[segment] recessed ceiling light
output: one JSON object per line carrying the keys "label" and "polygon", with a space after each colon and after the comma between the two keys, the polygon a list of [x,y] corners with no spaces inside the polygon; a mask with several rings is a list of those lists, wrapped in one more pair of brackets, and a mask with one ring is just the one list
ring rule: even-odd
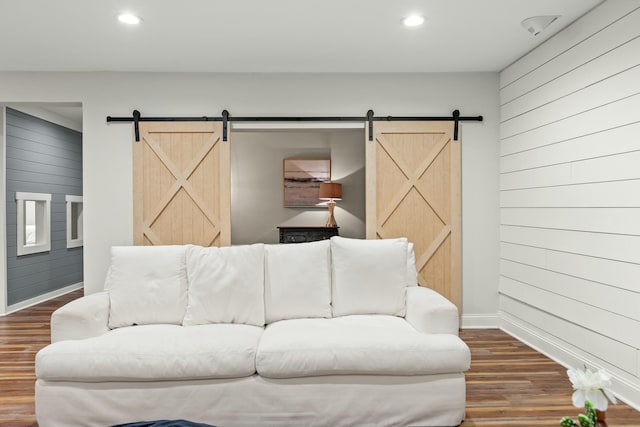
{"label": "recessed ceiling light", "polygon": [[423,24],[425,19],[421,16],[417,15],[412,15],[408,17],[407,17],[402,21],[405,26],[412,27],[419,26]]}
{"label": "recessed ceiling light", "polygon": [[141,18],[135,15],[128,13],[123,13],[118,15],[118,20],[122,23],[130,25],[135,25],[139,24],[142,20]]}

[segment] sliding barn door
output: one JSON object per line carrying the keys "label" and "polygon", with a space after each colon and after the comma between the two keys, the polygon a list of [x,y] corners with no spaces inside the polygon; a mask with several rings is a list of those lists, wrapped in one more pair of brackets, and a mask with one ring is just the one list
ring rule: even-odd
{"label": "sliding barn door", "polygon": [[374,122],[373,141],[366,134],[366,235],[370,239],[406,237],[414,243],[420,285],[434,289],[444,295],[461,309],[461,238],[460,141],[453,141],[453,122]]}
{"label": "sliding barn door", "polygon": [[134,245],[160,245],[193,244],[204,246],[221,246],[230,245],[230,141],[222,142],[222,124],[215,122],[140,122],[140,142],[133,141],[134,208]]}

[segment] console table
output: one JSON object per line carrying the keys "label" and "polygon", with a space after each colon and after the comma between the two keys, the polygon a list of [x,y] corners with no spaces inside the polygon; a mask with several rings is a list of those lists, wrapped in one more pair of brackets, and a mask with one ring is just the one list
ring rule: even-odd
{"label": "console table", "polygon": [[279,232],[279,243],[299,243],[323,240],[339,235],[338,231],[339,227],[311,226],[278,226]]}

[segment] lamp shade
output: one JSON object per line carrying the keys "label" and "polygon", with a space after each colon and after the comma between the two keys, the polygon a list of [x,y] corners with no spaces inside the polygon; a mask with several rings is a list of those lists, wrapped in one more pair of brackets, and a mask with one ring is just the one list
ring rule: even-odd
{"label": "lamp shade", "polygon": [[328,182],[320,183],[319,195],[319,199],[328,200],[332,199],[335,200],[342,200],[342,184],[338,183]]}

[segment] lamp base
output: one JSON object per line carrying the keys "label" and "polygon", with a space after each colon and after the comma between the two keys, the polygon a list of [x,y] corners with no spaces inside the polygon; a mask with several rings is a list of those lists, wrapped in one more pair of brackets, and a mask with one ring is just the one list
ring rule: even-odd
{"label": "lamp base", "polygon": [[335,220],[334,214],[334,210],[336,203],[334,200],[331,200],[327,203],[328,209],[329,216],[325,225],[327,227],[337,227],[337,224]]}

